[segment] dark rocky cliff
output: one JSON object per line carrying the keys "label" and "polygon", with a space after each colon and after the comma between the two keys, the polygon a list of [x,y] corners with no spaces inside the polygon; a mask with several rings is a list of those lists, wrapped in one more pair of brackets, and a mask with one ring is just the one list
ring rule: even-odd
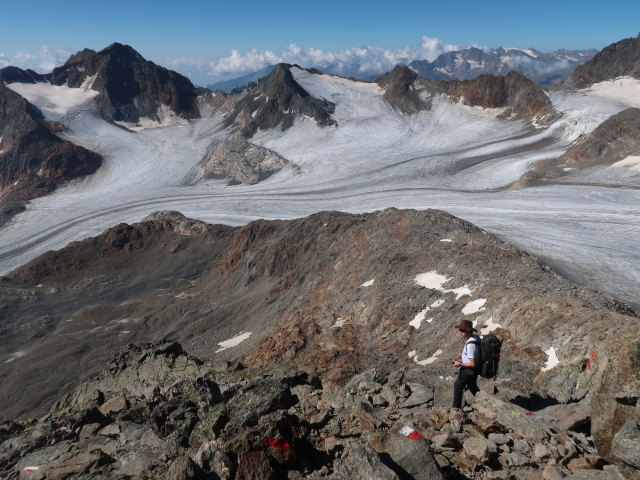
{"label": "dark rocky cliff", "polygon": [[146,60],[130,46],[115,43],[97,53],[87,48],[71,56],[64,65],[55,69],[47,77],[53,84],[60,85],[66,84],[72,87],[80,87],[88,78],[96,76],[90,88],[99,92],[96,100],[105,118],[117,121],[136,122],[142,117],[156,118],[159,109],[163,105],[168,107],[179,116],[183,118],[199,118],[199,112],[196,101],[196,89],[186,77]]}
{"label": "dark rocky cliff", "polygon": [[270,74],[260,80],[257,86],[244,95],[234,106],[233,110],[227,119],[228,124],[237,126],[244,137],[251,138],[258,129],[270,129],[279,126],[283,130],[290,128],[297,116],[305,116],[314,119],[320,127],[325,127],[337,124],[331,116],[336,106],[329,101],[312,97],[305,89],[296,82],[290,70],[292,66],[285,64],[278,64]]}
{"label": "dark rocky cliff", "polygon": [[614,79],[621,76],[629,76],[640,80],[640,37],[635,38],[627,38],[606,47],[591,59],[582,65],[578,66],[570,76],[565,81],[563,85],[568,88],[585,88],[595,83]]}
{"label": "dark rocky cliff", "polygon": [[428,80],[420,77],[406,66],[398,65],[393,71],[377,80],[378,85],[385,90],[384,97],[391,106],[404,113],[409,114],[431,109],[431,101],[435,95],[445,95],[455,102],[461,102],[466,105],[497,109],[502,108],[506,110],[500,116],[508,118],[535,120],[537,125],[547,125],[558,118],[558,114],[553,108],[550,100],[543,90],[520,73],[512,72],[505,76],[482,75],[470,80],[454,80],[450,81]]}
{"label": "dark rocky cliff", "polygon": [[46,122],[40,111],[18,94],[0,84],[0,191],[3,195],[0,199],[0,224],[13,214],[20,210],[28,199],[45,194],[66,181],[95,172],[101,164],[101,156],[63,140],[53,132],[60,127]]}

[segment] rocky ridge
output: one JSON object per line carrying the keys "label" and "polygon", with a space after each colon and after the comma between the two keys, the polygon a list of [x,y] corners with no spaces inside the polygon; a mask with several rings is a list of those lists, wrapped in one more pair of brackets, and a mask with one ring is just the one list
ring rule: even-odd
{"label": "rocky ridge", "polygon": [[559,83],[571,73],[574,68],[593,57],[598,52],[594,50],[580,50],[576,51],[560,50],[548,53],[544,53],[534,49],[499,48],[487,50],[475,47],[471,47],[466,49],[444,53],[431,62],[427,60],[414,60],[408,66],[424,78],[443,80],[468,80],[483,75],[503,76],[515,70],[523,74],[537,84],[549,86]]}
{"label": "rocky ridge", "polygon": [[[459,349],[459,340],[452,328],[462,318],[472,319],[483,333],[491,330],[505,339],[501,372],[494,386],[503,398],[535,410],[541,408],[537,399],[579,407],[589,419],[597,412],[615,411],[616,421],[601,425],[582,419],[578,424],[591,424],[594,440],[606,460],[620,462],[606,453],[633,416],[640,396],[632,389],[638,375],[628,365],[614,362],[619,350],[638,348],[640,338],[619,335],[630,330],[638,320],[627,307],[557,277],[533,258],[492,238],[473,226],[442,212],[387,210],[360,216],[329,212],[291,221],[256,221],[239,229],[189,220],[174,211],[157,214],[138,224],[117,226],[98,236],[48,254],[13,272],[0,283],[4,353],[0,365],[0,402],[5,419],[40,412],[102,366],[114,352],[130,343],[172,338],[206,361],[241,360],[250,367],[268,369],[276,365],[318,376],[325,388],[342,388],[356,375],[375,368],[381,378],[401,371],[405,382],[419,383],[433,391],[435,406],[449,405],[453,372],[447,359]],[[55,367],[70,363],[82,366],[77,372]],[[618,386],[612,390],[602,382],[605,374]],[[26,331],[22,319],[31,318]]]}
{"label": "rocky ridge", "polygon": [[400,65],[377,81],[378,85],[385,90],[384,97],[386,101],[399,111],[409,114],[430,109],[433,98],[437,95],[445,95],[450,101],[462,103],[469,106],[504,110],[497,114],[499,118],[528,119],[538,126],[547,126],[557,119],[559,115],[553,108],[551,102],[545,92],[520,73],[512,71],[504,77],[482,75],[471,80],[459,81],[443,81],[423,79],[407,67]]}
{"label": "rocky ridge", "polygon": [[608,46],[603,49],[591,59],[582,65],[578,66],[568,78],[562,84],[567,88],[585,88],[595,83],[613,79],[623,76],[629,76],[633,78],[640,79],[640,37],[635,38],[627,38]]}
{"label": "rocky ridge", "polygon": [[177,342],[165,341],[152,344],[130,345],[101,372],[58,401],[47,415],[29,422],[8,421],[0,425],[0,468],[3,478],[37,480],[107,478],[201,479],[300,478],[355,479],[426,479],[451,478],[482,479],[584,478],[624,480],[622,472],[599,456],[589,435],[546,420],[541,416],[482,391],[463,411],[435,406],[432,388],[404,380],[402,374],[381,375],[373,369],[356,376],[343,387],[328,386],[306,374],[274,369],[263,370],[245,369],[238,363],[206,363],[186,354]]}
{"label": "rocky ridge", "polygon": [[114,43],[99,52],[88,49],[83,50],[71,56],[63,66],[54,69],[48,78],[54,85],[67,85],[73,88],[79,87],[85,82],[90,80],[92,89],[99,92],[95,100],[99,106],[101,113],[110,120],[136,123],[143,117],[159,120],[160,111],[164,105],[179,116],[187,119],[199,117],[195,87],[186,77],[146,60],[130,46]]}
{"label": "rocky ridge", "polygon": [[630,156],[640,156],[640,109],[630,108],[612,116],[601,124],[591,133],[580,138],[561,157],[535,163],[532,169],[524,174],[522,178],[512,185],[514,189],[546,182],[561,181],[580,181],[579,174],[586,170],[610,166],[625,159]]}
{"label": "rocky ridge", "polygon": [[102,159],[99,155],[61,139],[57,134],[63,127],[45,120],[40,111],[22,97],[0,83],[0,226],[14,214],[23,209],[28,200],[48,193],[64,182],[95,172],[101,164]]}
{"label": "rocky ridge", "polygon": [[234,104],[233,110],[227,118],[227,123],[238,128],[241,134],[247,138],[251,137],[260,129],[264,130],[279,127],[284,131],[292,126],[295,118],[302,116],[311,118],[321,127],[336,125],[335,120],[331,116],[335,108],[334,104],[326,100],[313,97],[301,86],[296,82],[290,70],[291,66],[286,64],[278,64],[269,75],[260,79],[256,87],[248,92]]}

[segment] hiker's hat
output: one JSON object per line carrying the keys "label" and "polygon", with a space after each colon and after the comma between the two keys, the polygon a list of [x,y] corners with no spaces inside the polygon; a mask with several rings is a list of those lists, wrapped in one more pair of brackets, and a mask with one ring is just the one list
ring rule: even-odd
{"label": "hiker's hat", "polygon": [[457,324],[455,328],[456,328],[461,331],[467,332],[471,332],[475,330],[471,321],[467,320],[462,320],[458,326]]}

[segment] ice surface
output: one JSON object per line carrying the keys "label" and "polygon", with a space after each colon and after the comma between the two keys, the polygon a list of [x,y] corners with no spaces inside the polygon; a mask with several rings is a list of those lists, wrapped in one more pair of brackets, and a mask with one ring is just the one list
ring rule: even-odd
{"label": "ice surface", "polygon": [[616,79],[597,83],[584,90],[586,94],[607,98],[619,100],[631,107],[640,107],[640,80],[629,77],[620,77]]}
{"label": "ice surface", "polygon": [[[227,136],[222,117],[207,112],[198,120],[130,132],[101,120],[91,99],[95,92],[45,84],[11,86],[42,110],[48,119],[59,121],[69,128],[65,138],[104,155],[104,164],[95,175],[73,182],[46,197],[37,199],[0,231],[0,273],[4,273],[47,251],[95,234],[121,222],[136,222],[153,211],[171,209],[208,222],[240,225],[259,218],[282,219],[302,217],[325,209],[361,213],[389,207],[444,210],[470,221],[506,241],[546,260],[562,273],[637,305],[640,288],[640,257],[637,253],[637,240],[640,236],[640,190],[591,185],[550,185],[516,191],[498,189],[520,177],[536,161],[561,156],[578,136],[589,133],[608,117],[628,107],[625,101],[588,92],[550,92],[550,98],[563,117],[547,129],[534,130],[527,122],[504,120],[436,98],[432,110],[406,117],[385,104],[379,86],[293,69],[294,75],[308,92],[335,102],[337,127],[320,128],[307,119],[298,119],[293,127],[283,132],[278,128],[259,132],[252,141],[272,149],[300,166],[300,174],[288,168],[257,184],[229,186],[224,180],[206,180],[191,186],[186,178],[213,143]],[[468,286],[452,290],[458,296],[472,294]],[[606,170],[621,173],[636,172],[628,166]]]}
{"label": "ice surface", "polygon": [[73,108],[78,107],[96,96],[98,92],[90,89],[95,77],[88,77],[80,88],[70,88],[66,86],[59,86],[46,83],[36,83],[32,84],[24,83],[14,83],[5,85],[10,89],[26,98],[29,101],[34,104],[50,119],[54,120],[68,113]]}
{"label": "ice surface", "polygon": [[611,167],[626,167],[632,170],[640,171],[640,156],[627,156],[626,158],[611,165]]}

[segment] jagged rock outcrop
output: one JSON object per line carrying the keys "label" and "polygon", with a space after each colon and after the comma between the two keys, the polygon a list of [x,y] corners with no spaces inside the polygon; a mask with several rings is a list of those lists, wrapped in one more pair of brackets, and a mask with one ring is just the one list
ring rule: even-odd
{"label": "jagged rock outcrop", "polygon": [[483,75],[471,80],[463,81],[452,81],[441,84],[442,92],[450,96],[455,100],[471,106],[481,106],[485,108],[506,108],[502,116],[515,118],[534,119],[538,125],[548,125],[557,119],[559,115],[553,108],[550,100],[544,91],[522,74],[514,71],[503,77],[488,76]]}
{"label": "jagged rock outcrop", "polygon": [[594,478],[621,479],[620,471],[598,456],[591,437],[575,431],[556,433],[553,426],[533,413],[482,391],[463,411],[435,406],[424,385],[406,382],[398,375],[382,375],[373,370],[352,378],[344,388],[326,385],[306,374],[279,369],[253,370],[226,363],[206,363],[186,354],[177,342],[163,341],[151,344],[130,345],[101,372],[58,401],[47,415],[29,422],[8,421],[0,426],[0,473],[5,480],[24,479],[155,478],[159,479],[256,478],[398,479],[434,480],[448,478],[561,478],[574,472]]}
{"label": "jagged rock outcrop", "polygon": [[384,99],[396,109],[404,113],[410,114],[431,109],[431,103],[429,98],[421,98],[420,89],[419,85],[423,83],[418,80],[418,75],[410,69],[402,65],[398,65],[389,73],[379,78],[376,82],[384,91]]}
{"label": "jagged rock outcrop", "polygon": [[0,225],[13,214],[24,208],[25,202],[32,198],[48,193],[63,182],[95,172],[101,164],[102,159],[99,155],[62,139],[54,133],[60,127],[45,121],[40,111],[19,95],[0,83]]}
{"label": "jagged rock outcrop", "polygon": [[629,108],[612,116],[597,127],[593,132],[578,139],[574,145],[565,153],[558,158],[537,162],[513,187],[518,188],[572,176],[589,168],[609,166],[630,156],[640,156],[640,108]]}
{"label": "jagged rock outcrop", "polygon": [[608,46],[603,49],[591,59],[582,65],[578,66],[568,78],[564,81],[563,85],[568,88],[584,88],[596,83],[617,78],[623,76],[629,76],[640,80],[640,38],[627,38]]}
{"label": "jagged rock outcrop", "polygon": [[180,117],[187,119],[196,118],[200,116],[196,100],[196,90],[190,80],[179,74],[146,60],[130,46],[115,43],[98,52],[88,49],[83,50],[71,56],[63,66],[54,69],[47,77],[54,85],[67,85],[76,89],[86,82],[92,82],[88,86],[92,89],[99,92],[95,99],[103,116],[110,120],[136,123],[143,117],[160,120],[163,108],[168,108]]}
{"label": "jagged rock outcrop", "polygon": [[12,66],[8,66],[0,69],[0,84],[8,84],[17,82],[20,83],[34,83],[46,81],[46,76],[35,72],[29,69],[25,70]]}
{"label": "jagged rock outcrop", "polygon": [[457,81],[424,80],[406,66],[398,65],[394,70],[377,81],[378,85],[385,90],[384,97],[387,102],[401,112],[408,114],[431,109],[433,96],[443,95],[455,102],[460,102],[466,105],[503,110],[497,117],[532,120],[537,126],[547,126],[560,116],[553,108],[550,100],[544,91],[518,72],[511,72],[504,77],[487,75],[482,75],[471,80]]}
{"label": "jagged rock outcrop", "polygon": [[296,82],[290,70],[291,66],[286,64],[278,64],[270,74],[260,80],[257,85],[235,104],[232,112],[227,118],[227,124],[237,126],[241,134],[247,138],[251,137],[260,129],[264,130],[279,127],[283,130],[290,128],[296,118],[302,116],[311,118],[321,127],[336,125],[335,120],[331,116],[335,108],[334,104],[326,100],[312,97],[302,86]]}
{"label": "jagged rock outcrop", "polygon": [[273,151],[261,146],[250,143],[239,134],[233,134],[213,147],[201,163],[201,168],[205,171],[205,176],[217,178],[229,178],[238,183],[254,184],[291,164],[287,160]]}

